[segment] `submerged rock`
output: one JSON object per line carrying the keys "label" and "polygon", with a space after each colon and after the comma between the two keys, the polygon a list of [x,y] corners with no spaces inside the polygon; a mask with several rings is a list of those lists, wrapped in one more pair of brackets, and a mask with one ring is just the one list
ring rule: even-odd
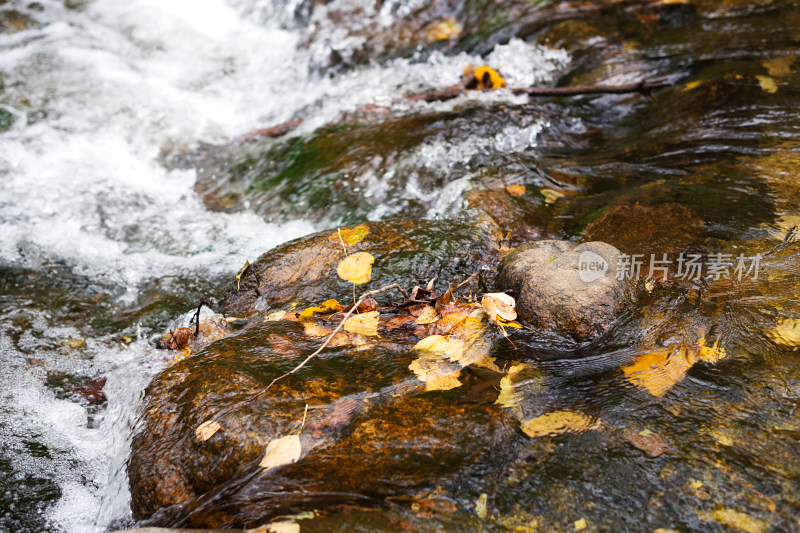
{"label": "submerged rock", "polygon": [[631,302],[635,281],[628,279],[617,279],[620,251],[611,245],[601,242],[591,242],[578,245],[572,242],[547,240],[530,243],[521,246],[506,256],[501,266],[497,284],[501,290],[513,291],[516,299],[516,311],[521,318],[537,328],[553,331],[580,342],[586,341],[603,334]]}
{"label": "submerged rock", "polygon": [[582,234],[583,238],[589,241],[601,241],[606,242],[630,254],[643,254],[647,257],[652,253],[663,253],[674,254],[687,251],[698,245],[704,232],[704,221],[693,208],[682,204],[670,203],[650,205],[636,203],[616,205],[607,208],[598,219],[587,225]]}

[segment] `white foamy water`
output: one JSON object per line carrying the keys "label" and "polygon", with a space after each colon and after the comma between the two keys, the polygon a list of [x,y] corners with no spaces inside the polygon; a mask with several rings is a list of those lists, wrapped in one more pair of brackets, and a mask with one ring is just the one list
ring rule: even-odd
{"label": "white foamy water", "polygon": [[[34,14],[42,27],[0,36],[0,71],[5,89],[0,95],[0,104],[18,117],[11,130],[0,135],[0,266],[42,270],[55,263],[120,290],[119,305],[135,302],[144,283],[163,276],[204,277],[226,275],[279,243],[315,230],[314,220],[270,224],[250,212],[227,214],[207,211],[193,190],[195,170],[166,170],[158,161],[162,149],[193,145],[197,141],[222,142],[248,131],[289,120],[303,109],[315,109],[298,131],[309,132],[366,103],[393,105],[398,113],[409,110],[396,100],[414,90],[445,87],[457,80],[464,65],[482,58],[435,55],[426,62],[396,60],[331,77],[315,73],[318,61],[342,32],[325,20],[325,11],[345,2],[336,0],[313,17],[314,23],[329,38],[317,38],[309,49],[298,49],[303,30],[279,28],[303,10],[304,2],[203,0],[101,0],[75,12],[56,0],[42,0],[43,10]],[[102,532],[130,516],[125,464],[134,419],[141,406],[142,390],[168,357],[142,339],[123,349],[109,338],[88,339],[81,350],[63,349],[64,338],[81,338],[81,332],[59,325],[58,318],[37,312],[34,326],[13,343],[6,335],[8,327],[0,323],[0,423],[4,428],[0,441],[17,476],[51,479],[62,493],[55,504],[42,511],[49,529],[71,532]],[[413,154],[439,173],[489,144],[496,149],[521,150],[535,145],[535,137],[546,124],[537,123],[491,139],[466,139],[462,145],[434,144],[421,147]],[[514,41],[492,53],[511,82],[526,83],[547,79],[567,59],[565,55]],[[106,377],[107,408],[90,423],[88,410],[69,399],[58,398],[45,384],[48,371]],[[405,8],[403,2],[385,3],[383,11],[374,11],[375,2],[364,0],[359,4],[386,25]],[[46,442],[49,458],[24,452],[26,441]],[[463,97],[513,101],[514,97],[506,92]],[[365,184],[378,198],[385,176],[376,176]],[[443,192],[414,190],[411,184],[407,194],[435,197]],[[448,190],[440,203],[449,204],[454,191]],[[458,101],[435,104],[442,109],[458,105]],[[357,41],[336,43],[336,47],[357,46]],[[0,318],[11,320],[8,309]]]}

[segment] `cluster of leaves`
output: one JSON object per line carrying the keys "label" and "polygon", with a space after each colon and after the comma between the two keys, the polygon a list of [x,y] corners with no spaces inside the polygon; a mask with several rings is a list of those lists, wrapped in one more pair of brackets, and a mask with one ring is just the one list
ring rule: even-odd
{"label": "cluster of leaves", "polygon": [[[362,241],[370,231],[367,225],[361,225],[331,234],[331,240],[342,245],[344,257],[335,269],[339,278],[354,285],[353,303],[345,306],[334,298],[302,309],[295,304],[286,310],[275,311],[260,319],[267,321],[287,320],[301,323],[307,337],[325,339],[321,347],[291,371],[273,382],[298,370],[327,346],[370,346],[381,340],[381,333],[403,330],[418,340],[412,348],[417,356],[408,367],[424,385],[424,391],[443,391],[461,386],[460,375],[466,366],[482,367],[502,374],[490,355],[492,347],[501,334],[507,338],[505,327],[522,327],[516,320],[515,299],[505,293],[461,294],[458,290],[468,282],[438,291],[433,279],[424,287],[416,286],[405,295],[405,300],[381,307],[370,295],[388,290],[396,286],[370,291],[356,301],[354,287],[370,282],[375,258],[367,252],[349,253],[348,247]],[[603,427],[597,418],[574,409],[556,410],[528,419],[520,407],[522,392],[539,385],[540,377],[535,367],[523,363],[510,366],[500,381],[500,391],[495,404],[512,411],[520,421],[520,430],[531,438],[583,432]],[[621,370],[631,383],[655,396],[660,396],[684,378],[689,368],[698,361],[717,362],[728,355],[715,343],[708,347],[703,337],[693,343],[646,352]],[[295,462],[301,458],[304,451],[300,436],[299,432],[274,438],[267,444],[260,466],[267,470]],[[623,435],[626,440],[652,457],[666,453],[670,447],[657,435],[646,429],[638,432],[628,431]],[[180,328],[165,335],[166,348],[178,349],[189,347],[198,335],[190,328]],[[276,334],[267,339],[275,350],[291,358],[301,354],[289,339]],[[214,418],[196,427],[196,438],[204,442],[225,428]],[[774,336],[793,344],[796,324],[793,320],[776,328]],[[213,324],[205,324],[207,336],[226,334],[224,324],[219,323],[214,330]]]}

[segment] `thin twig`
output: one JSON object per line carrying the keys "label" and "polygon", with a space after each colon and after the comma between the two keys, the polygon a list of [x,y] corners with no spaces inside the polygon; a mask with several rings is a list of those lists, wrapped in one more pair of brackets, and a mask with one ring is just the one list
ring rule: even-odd
{"label": "thin twig", "polygon": [[615,85],[577,86],[569,87],[547,88],[528,87],[512,88],[511,90],[515,95],[542,96],[566,96],[590,94],[621,94],[637,92],[647,95],[653,90],[673,85],[667,81],[666,77],[646,79],[635,83]]}
{"label": "thin twig", "polygon": [[268,386],[257,393],[242,403],[249,403],[264,394],[277,382],[295,373],[305,366],[309,361],[315,357],[326,348],[333,338],[340,330],[351,315],[363,301],[370,297],[392,289],[396,289],[402,293],[405,298],[409,296],[397,283],[363,293],[354,306],[347,312],[334,331],[330,334],[322,345],[297,366],[290,371],[274,379]]}
{"label": "thin twig", "polygon": [[795,234],[799,226],[794,226],[788,230],[781,243],[778,244],[765,254],[762,256],[765,257],[771,255],[783,249],[787,246],[795,241]]}
{"label": "thin twig", "polygon": [[[509,89],[514,95],[527,95],[531,97],[562,96],[570,96],[590,94],[615,94],[640,93],[648,97],[653,90],[673,85],[664,77],[646,79],[639,82],[619,85],[603,85],[548,88],[538,87],[514,87]],[[461,83],[445,89],[408,96],[409,100],[420,100],[430,103],[451,100],[469,91]]]}
{"label": "thin twig", "polygon": [[460,288],[468,283],[478,276],[479,272],[477,271],[472,274],[465,280],[455,287],[454,291],[456,291],[460,289]]}
{"label": "thin twig", "polygon": [[213,302],[209,301],[206,297],[201,297],[199,302],[198,307],[195,313],[190,320],[189,325],[193,322],[195,322],[195,332],[194,334],[195,338],[199,335],[200,315],[201,310],[204,305],[212,309]]}

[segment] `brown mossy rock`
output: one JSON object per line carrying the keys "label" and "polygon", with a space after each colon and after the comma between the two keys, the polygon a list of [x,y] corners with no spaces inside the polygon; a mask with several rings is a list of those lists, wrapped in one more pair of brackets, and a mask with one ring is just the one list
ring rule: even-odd
{"label": "brown mossy rock", "polygon": [[653,205],[636,203],[611,206],[606,209],[599,218],[586,226],[581,235],[584,241],[602,241],[610,244],[629,254],[644,254],[645,258],[649,258],[651,253],[677,253],[684,252],[697,244],[703,234],[704,220],[690,207],[682,204],[668,203]]}
{"label": "brown mossy rock", "polygon": [[[163,371],[148,387],[146,408],[133,440],[128,468],[134,517],[154,526],[180,523],[185,527],[240,527],[264,522],[276,516],[339,505],[379,506],[385,496],[410,496],[421,490],[456,488],[476,472],[498,466],[497,457],[512,452],[513,446],[503,449],[517,430],[513,418],[491,405],[457,404],[464,390],[424,393],[424,386],[407,367],[416,356],[406,338],[382,328],[380,338],[359,349],[340,347],[329,349],[296,374],[276,383],[267,393],[246,402],[276,377],[295,367],[298,361],[272,349],[268,339],[279,335],[307,355],[325,339],[306,337],[301,324],[287,321],[253,323],[239,333],[214,342],[203,351]],[[299,462],[264,471],[258,465],[270,440],[299,432],[302,450]],[[196,437],[195,428],[213,417],[223,427],[205,442]],[[305,424],[301,426],[305,405],[309,405]]]}
{"label": "brown mossy rock", "polygon": [[[356,288],[358,293],[395,283],[405,287],[437,277],[441,280],[455,281],[467,277],[482,266],[491,265],[498,251],[494,225],[455,221],[399,220],[365,223],[368,232],[362,240],[347,247],[348,253],[367,252],[374,256],[371,281]],[[282,245],[264,254],[245,271],[240,280],[232,280],[225,289],[220,305],[223,313],[232,316],[247,316],[292,302],[309,304],[333,298],[341,299],[352,298],[353,284],[339,278],[335,269],[345,256],[336,228],[313,234]]]}
{"label": "brown mossy rock", "polygon": [[[579,342],[588,341],[604,333],[631,303],[635,292],[635,280],[616,280],[620,250],[604,242],[592,242],[579,245],[573,242],[548,240],[530,243],[520,246],[503,259],[497,282],[500,290],[513,291],[516,299],[516,310],[520,318],[537,328],[554,332]],[[579,269],[590,262],[605,263],[605,270],[595,273]]]}
{"label": "brown mossy rock", "polygon": [[516,197],[504,189],[485,189],[472,191],[467,195],[468,207],[480,210],[490,217],[504,235],[508,234],[512,245],[516,245],[526,242],[551,237],[553,232],[554,220],[541,198],[528,193]]}

